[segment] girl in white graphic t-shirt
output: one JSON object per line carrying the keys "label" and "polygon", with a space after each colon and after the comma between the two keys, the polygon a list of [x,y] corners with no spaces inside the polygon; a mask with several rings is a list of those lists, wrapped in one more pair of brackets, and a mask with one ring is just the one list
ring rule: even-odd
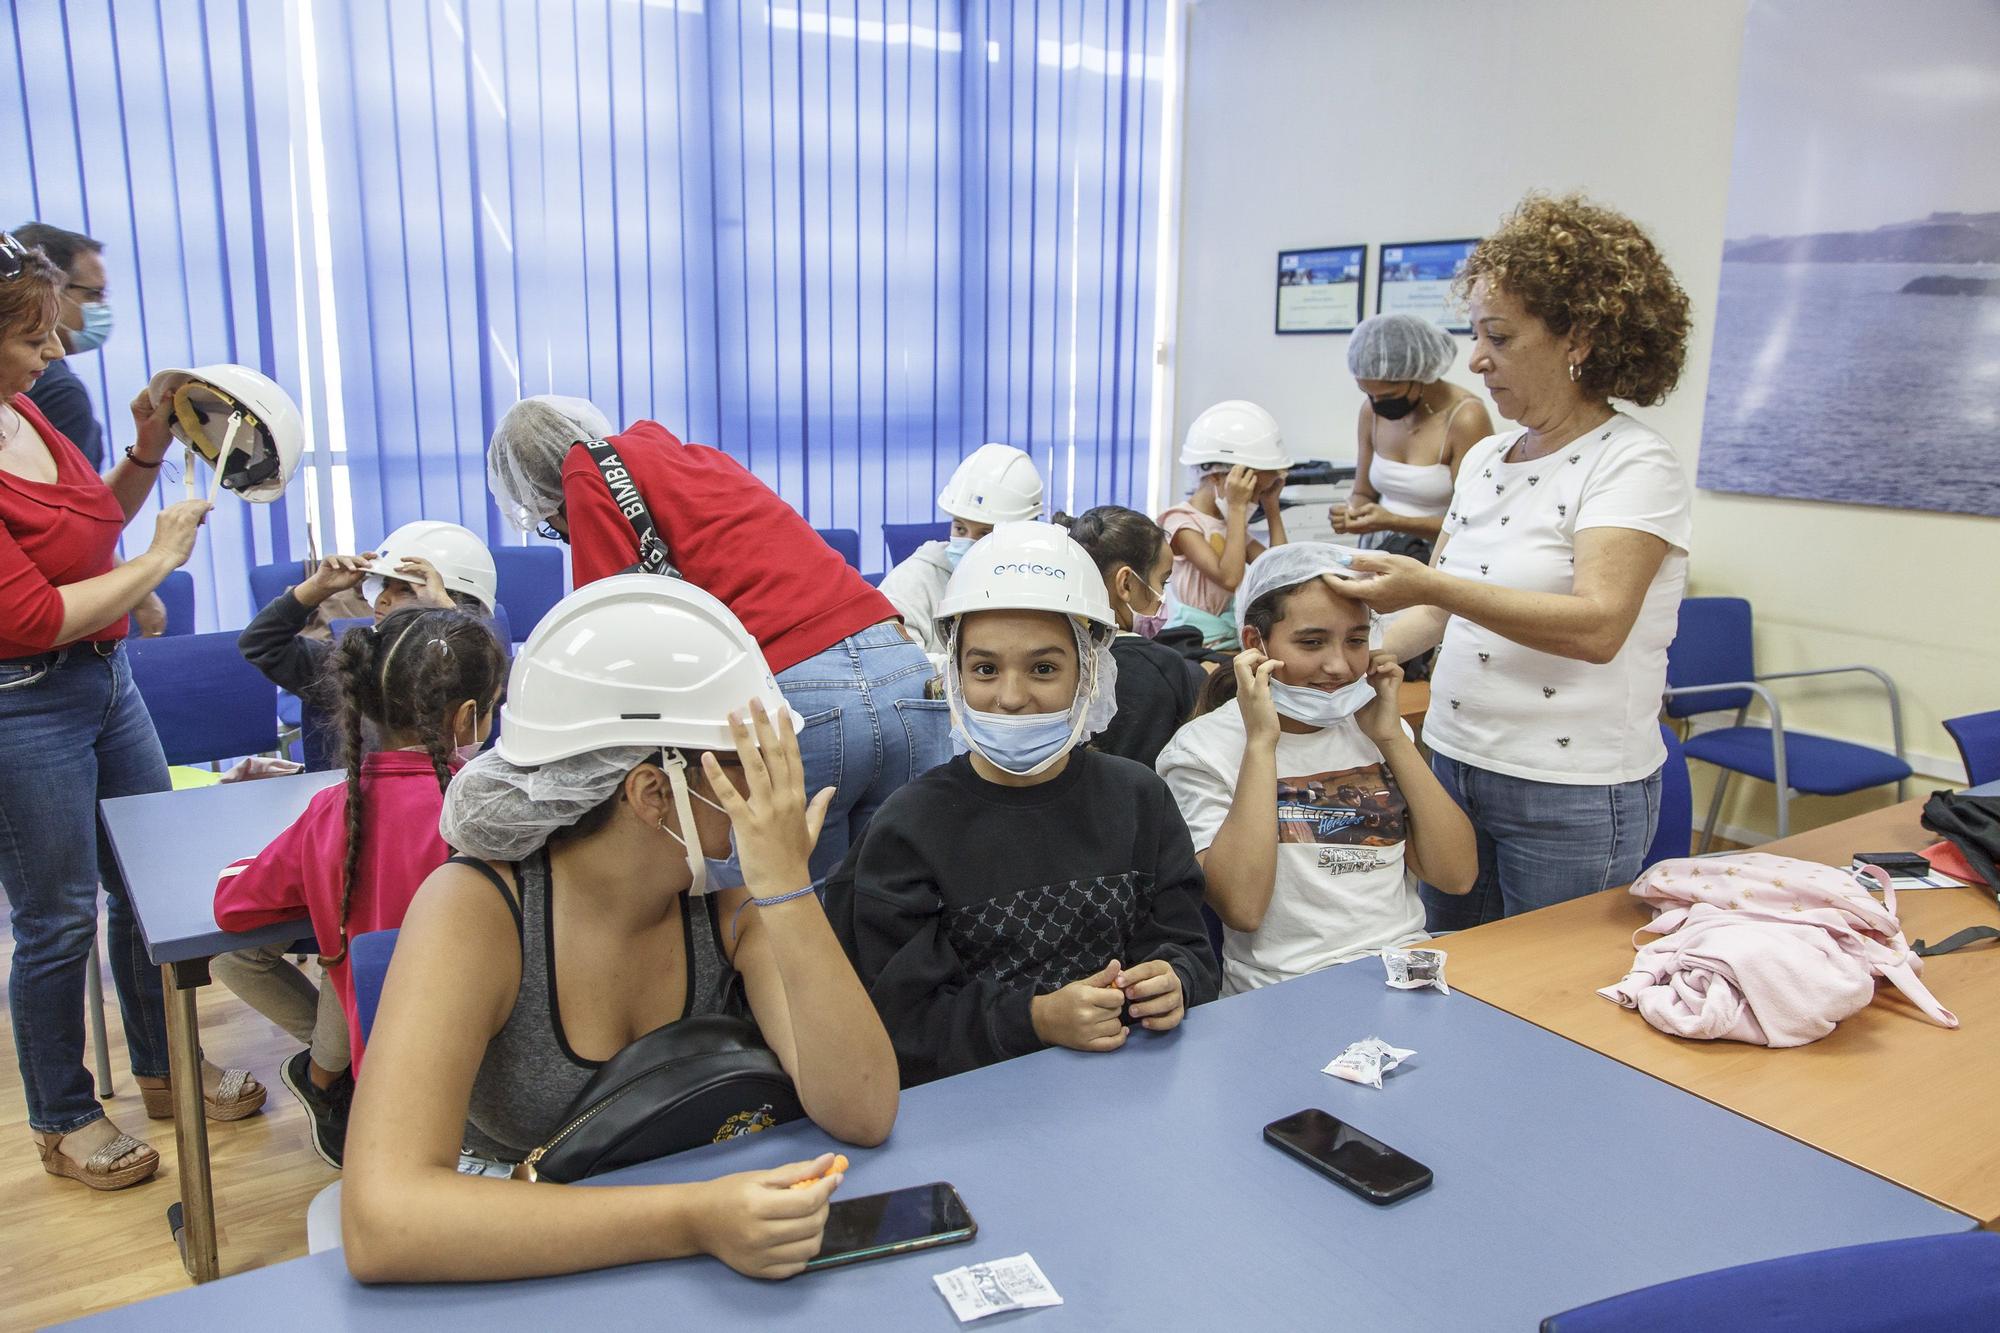
{"label": "girl in white graphic t-shirt", "polygon": [[1399,716],[1397,698],[1402,672],[1391,655],[1371,651],[1372,618],[1366,607],[1344,595],[1343,551],[1325,543],[1299,543],[1267,552],[1245,574],[1241,631],[1245,647],[1229,672],[1216,672],[1204,696],[1208,711],[1181,728],[1156,765],[1175,797],[1207,877],[1207,902],[1224,924],[1223,992],[1230,995],[1426,937],[1412,874],[1456,893],[1471,887],[1478,865],[1472,828],[1429,770]]}

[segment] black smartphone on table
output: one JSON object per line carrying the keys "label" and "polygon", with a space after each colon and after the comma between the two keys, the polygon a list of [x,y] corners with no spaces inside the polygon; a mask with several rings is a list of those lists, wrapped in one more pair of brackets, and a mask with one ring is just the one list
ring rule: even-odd
{"label": "black smartphone on table", "polygon": [[1855,863],[1878,867],[1893,878],[1926,878],[1932,873],[1932,866],[1922,855],[1914,852],[1856,852],[1852,858]]}
{"label": "black smartphone on table", "polygon": [[1432,1172],[1420,1163],[1324,1111],[1310,1108],[1270,1123],[1263,1131],[1266,1141],[1372,1203],[1387,1204],[1416,1193],[1432,1184]]}
{"label": "black smartphone on table", "polygon": [[808,1272],[972,1240],[978,1227],[953,1186],[942,1181],[879,1194],[836,1200],[830,1204],[820,1253],[805,1264]]}

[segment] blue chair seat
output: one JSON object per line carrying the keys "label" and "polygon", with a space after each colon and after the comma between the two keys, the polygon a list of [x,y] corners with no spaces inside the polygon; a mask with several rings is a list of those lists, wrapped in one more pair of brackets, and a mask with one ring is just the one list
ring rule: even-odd
{"label": "blue chair seat", "polygon": [[[1788,784],[1795,790],[1811,794],[1843,794],[1869,787],[1900,782],[1912,776],[1911,766],[1888,753],[1868,747],[1787,729],[1784,737]],[[1698,733],[1683,744],[1687,758],[1698,759],[1772,783],[1776,780],[1771,733],[1767,727],[1739,726]]]}

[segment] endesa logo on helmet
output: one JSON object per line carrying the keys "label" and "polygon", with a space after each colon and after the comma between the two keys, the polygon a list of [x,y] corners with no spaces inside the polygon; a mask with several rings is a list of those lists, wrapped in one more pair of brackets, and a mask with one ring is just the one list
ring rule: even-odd
{"label": "endesa logo on helmet", "polygon": [[997,575],[1012,574],[1026,574],[1063,580],[1068,577],[1068,571],[1052,566],[1037,563],[1015,562],[994,565],[992,572]]}

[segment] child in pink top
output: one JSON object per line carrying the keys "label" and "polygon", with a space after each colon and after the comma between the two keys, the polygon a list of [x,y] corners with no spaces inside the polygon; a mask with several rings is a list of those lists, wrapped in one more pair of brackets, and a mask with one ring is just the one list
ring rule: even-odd
{"label": "child in pink top", "polygon": [[444,791],[459,764],[487,738],[505,675],[506,657],[483,617],[459,610],[408,608],[343,636],[330,669],[339,696],[347,781],[317,793],[299,819],[258,855],[225,868],[216,888],[215,917],[222,929],[240,932],[292,919],[304,911],[311,921],[326,985],[318,988],[276,948],[239,951],[213,960],[214,975],[253,1007],[307,1045],[282,1066],[281,1077],[310,1113],[315,1150],[330,1166],[340,1167],[346,1109],[362,1047],[347,948],[355,935],[398,927],[420,883],[452,854],[438,833]]}
{"label": "child in pink top", "polygon": [[1236,590],[1247,568],[1267,547],[1247,534],[1252,505],[1262,504],[1268,522],[1272,545],[1284,545],[1287,539],[1277,498],[1287,475],[1282,471],[1256,471],[1240,465],[1204,464],[1187,502],[1167,509],[1160,518],[1174,555],[1170,584],[1177,604],[1169,625],[1194,627],[1202,633],[1205,646],[1233,651],[1239,646],[1233,612]]}

